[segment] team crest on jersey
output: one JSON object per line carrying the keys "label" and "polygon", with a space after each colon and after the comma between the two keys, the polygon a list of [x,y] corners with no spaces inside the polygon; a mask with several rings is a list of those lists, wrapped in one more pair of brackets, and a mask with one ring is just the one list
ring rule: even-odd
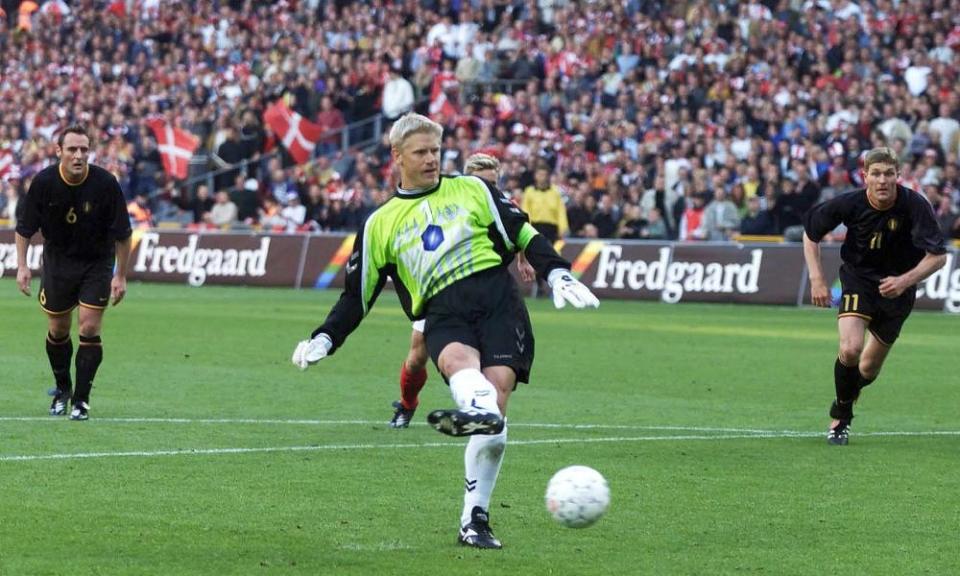
{"label": "team crest on jersey", "polygon": [[432,252],[436,250],[444,241],[444,236],[442,228],[434,224],[429,224],[421,236],[422,245],[425,251]]}
{"label": "team crest on jersey", "polygon": [[887,222],[887,226],[890,231],[893,232],[897,230],[899,226],[899,221],[895,218],[890,218]]}

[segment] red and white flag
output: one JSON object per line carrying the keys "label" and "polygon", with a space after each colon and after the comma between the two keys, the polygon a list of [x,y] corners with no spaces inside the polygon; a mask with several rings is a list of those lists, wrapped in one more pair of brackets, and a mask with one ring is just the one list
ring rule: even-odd
{"label": "red and white flag", "polygon": [[457,112],[457,106],[448,98],[448,91],[454,90],[459,87],[454,76],[452,83],[450,76],[442,72],[439,72],[434,76],[431,88],[429,111],[431,116],[441,116],[447,118],[452,118]]}
{"label": "red and white flag", "polygon": [[264,114],[264,122],[268,124],[298,165],[306,162],[312,157],[316,144],[323,132],[323,128],[319,125],[304,118],[299,114],[289,109],[282,101],[278,100],[267,108]]}
{"label": "red and white flag", "polygon": [[8,180],[12,178],[19,178],[19,168],[15,163],[15,158],[11,150],[3,149],[0,152],[0,180]]}
{"label": "red and white flag", "polygon": [[190,160],[199,144],[199,139],[192,134],[184,130],[175,128],[160,118],[153,118],[146,121],[147,126],[152,130],[158,143],[158,149],[161,156],[164,169],[166,173],[178,179],[184,179],[188,176]]}

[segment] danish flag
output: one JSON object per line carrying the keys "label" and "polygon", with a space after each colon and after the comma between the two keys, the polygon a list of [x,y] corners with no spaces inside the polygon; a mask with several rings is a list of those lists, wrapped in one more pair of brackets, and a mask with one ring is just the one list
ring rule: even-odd
{"label": "danish flag", "polygon": [[457,112],[457,107],[448,96],[448,91],[454,91],[458,86],[457,82],[454,76],[440,72],[434,76],[431,88],[429,110],[431,116],[435,116],[439,115],[446,118],[452,118]]}
{"label": "danish flag", "polygon": [[19,168],[15,163],[15,158],[12,152],[6,149],[0,149],[0,179],[5,180],[19,177]]}
{"label": "danish flag", "polygon": [[322,126],[303,118],[300,114],[292,111],[283,102],[279,100],[268,107],[264,114],[264,120],[271,128],[296,162],[300,164],[307,162],[312,156],[316,144],[323,132]]}
{"label": "danish flag", "polygon": [[187,131],[172,126],[160,118],[153,118],[146,121],[147,126],[152,130],[157,141],[165,172],[178,179],[184,179],[188,176],[189,168],[189,162],[199,144],[199,139]]}

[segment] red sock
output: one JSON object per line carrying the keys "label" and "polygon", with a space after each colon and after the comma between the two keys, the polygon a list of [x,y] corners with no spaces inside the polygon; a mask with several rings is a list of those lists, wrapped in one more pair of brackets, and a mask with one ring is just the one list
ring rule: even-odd
{"label": "red sock", "polygon": [[414,409],[419,405],[418,396],[427,379],[427,372],[425,368],[412,374],[408,372],[404,361],[401,366],[400,380],[401,400],[401,404],[408,409]]}

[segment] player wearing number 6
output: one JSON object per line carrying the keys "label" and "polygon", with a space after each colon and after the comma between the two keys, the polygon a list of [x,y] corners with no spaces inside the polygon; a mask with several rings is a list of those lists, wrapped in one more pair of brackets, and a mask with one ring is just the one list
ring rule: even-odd
{"label": "player wearing number 6", "polygon": [[809,273],[812,304],[823,307],[830,307],[830,293],[824,280],[819,248],[820,239],[842,223],[848,228],[841,250],[842,264],[839,273],[842,291],[838,315],[839,352],[834,369],[836,398],[829,411],[832,420],[827,438],[832,445],[847,445],[854,405],[863,389],[875,380],[914,305],[917,285],[946,263],[945,242],[929,202],[917,192],[897,184],[900,161],[893,150],[882,146],[868,152],[864,158],[863,176],[867,187],[845,193],[810,210],[804,218],[804,254]]}
{"label": "player wearing number 6", "polygon": [[[101,337],[102,320],[108,303],[119,304],[126,292],[126,274],[131,242],[131,230],[128,212],[120,185],[115,177],[105,169],[88,163],[90,139],[84,127],[77,125],[64,128],[57,141],[58,163],[42,170],[34,178],[25,198],[18,206],[16,238],[19,289],[29,297],[31,276],[26,257],[31,237],[40,230],[44,238],[43,264],[39,301],[48,318],[46,350],[56,384],[49,413],[57,417],[66,414],[68,401],[71,405],[70,420],[88,420],[91,388],[103,356]],[[70,363],[73,352],[71,337],[72,311],[79,306],[79,344],[75,360],[75,389],[71,377]]]}
{"label": "player wearing number 6", "polygon": [[527,310],[507,266],[517,251],[523,251],[528,261],[551,284],[557,308],[569,303],[578,308],[599,306],[597,298],[569,273],[569,265],[529,223],[526,215],[492,184],[474,176],[440,176],[441,125],[412,112],[399,119],[389,132],[393,159],[401,174],[395,195],[368,217],[347,263],[344,293],[323,322],[308,339],[296,345],[292,362],[303,369],[337,350],[370,310],[389,276],[406,313],[413,320],[425,319],[424,336],[430,356],[449,385],[456,408],[431,412],[427,421],[440,432],[454,436],[470,436],[465,453],[466,488],[458,538],[463,545],[481,548],[501,548],[488,523],[489,504],[506,446],[506,404],[518,381],[528,382],[534,354],[534,340]]}

